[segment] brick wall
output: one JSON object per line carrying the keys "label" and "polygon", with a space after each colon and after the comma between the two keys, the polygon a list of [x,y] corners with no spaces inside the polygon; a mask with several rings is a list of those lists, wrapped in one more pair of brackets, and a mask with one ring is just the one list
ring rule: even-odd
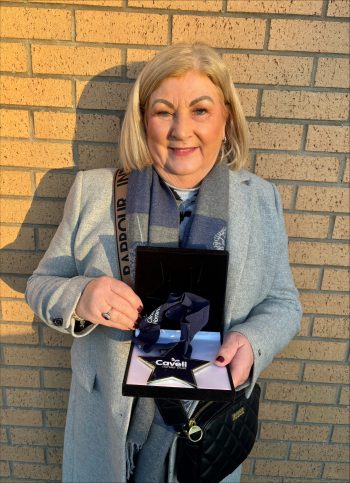
{"label": "brick wall", "polygon": [[349,228],[347,183],[349,179],[348,83],[348,27],[349,1],[341,0],[31,0],[2,2],[1,82],[3,107],[1,111],[2,199],[1,217],[2,271],[1,291],[2,427],[1,472],[3,481],[59,481],[64,419],[69,385],[69,338],[47,328],[36,319],[23,300],[25,282],[43,254],[60,220],[66,195],[76,170],[114,165],[120,122],[132,82],[145,61],[163,46],[173,42],[202,40],[219,49],[229,66],[239,91],[249,122],[251,137],[251,170],[276,183],[282,195],[290,241],[290,258],[296,283],[300,290],[305,313],[300,333],[262,375],[263,394],[259,440],[244,467],[244,482],[340,482],[349,480],[348,453],[348,428],[349,376],[347,363],[349,326],[345,318],[348,308],[349,273],[347,269]]}

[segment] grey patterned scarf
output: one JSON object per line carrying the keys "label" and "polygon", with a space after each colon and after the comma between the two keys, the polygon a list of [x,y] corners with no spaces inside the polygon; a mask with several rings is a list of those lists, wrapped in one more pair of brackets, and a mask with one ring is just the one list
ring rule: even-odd
{"label": "grey patterned scarf", "polygon": [[[190,248],[225,250],[228,210],[229,170],[226,164],[220,163],[215,166],[202,182],[200,188],[195,207],[183,239],[179,241],[179,210],[173,193],[152,167],[148,167],[141,171],[133,171],[129,177],[127,197],[127,213],[129,256],[132,279],[135,273],[135,248],[140,245],[181,247]],[[137,401],[129,429],[126,448],[127,478],[132,474],[132,480],[136,483],[142,483],[146,474],[148,482],[161,483],[165,478],[164,462],[174,438],[174,428],[165,425],[152,399],[141,398]]]}

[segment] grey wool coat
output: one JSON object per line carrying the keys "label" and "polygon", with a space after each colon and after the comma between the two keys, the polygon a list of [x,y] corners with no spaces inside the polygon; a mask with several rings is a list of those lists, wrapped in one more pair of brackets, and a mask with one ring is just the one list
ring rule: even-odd
{"label": "grey wool coat", "polygon": [[[67,199],[63,219],[44,257],[28,282],[26,296],[29,305],[47,325],[63,333],[70,333],[75,337],[71,352],[72,380],[65,434],[63,480],[67,482],[125,482],[125,442],[131,413],[132,399],[121,396],[121,388],[130,342],[130,332],[93,325],[78,334],[74,333],[72,313],[86,284],[95,277],[106,275],[120,278],[116,256],[113,216],[112,189],[113,169],[100,169],[78,173]],[[301,309],[288,264],[287,239],[284,228],[281,202],[276,187],[247,171],[230,172],[227,249],[230,253],[223,331],[237,331],[249,338],[254,354],[254,363],[251,381],[246,390],[248,394],[262,371],[298,331],[301,315]]]}

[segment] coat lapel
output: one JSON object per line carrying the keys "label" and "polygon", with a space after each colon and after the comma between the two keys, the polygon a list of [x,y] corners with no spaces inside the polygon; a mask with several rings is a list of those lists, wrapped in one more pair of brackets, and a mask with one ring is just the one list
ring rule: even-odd
{"label": "coat lapel", "polygon": [[237,295],[239,291],[240,282],[248,252],[251,223],[251,213],[252,193],[250,185],[250,176],[248,172],[243,171],[239,172],[233,172],[230,177],[229,196],[229,211],[228,226],[227,249],[230,253],[226,293],[226,298],[225,325],[229,324]]}

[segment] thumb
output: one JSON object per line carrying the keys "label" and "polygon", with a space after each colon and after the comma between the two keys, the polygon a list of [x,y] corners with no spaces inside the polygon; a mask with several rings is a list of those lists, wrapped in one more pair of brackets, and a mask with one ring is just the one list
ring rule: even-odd
{"label": "thumb", "polygon": [[225,339],[218,352],[215,360],[215,364],[220,367],[225,366],[230,363],[236,354],[239,346],[235,336],[232,332]]}

